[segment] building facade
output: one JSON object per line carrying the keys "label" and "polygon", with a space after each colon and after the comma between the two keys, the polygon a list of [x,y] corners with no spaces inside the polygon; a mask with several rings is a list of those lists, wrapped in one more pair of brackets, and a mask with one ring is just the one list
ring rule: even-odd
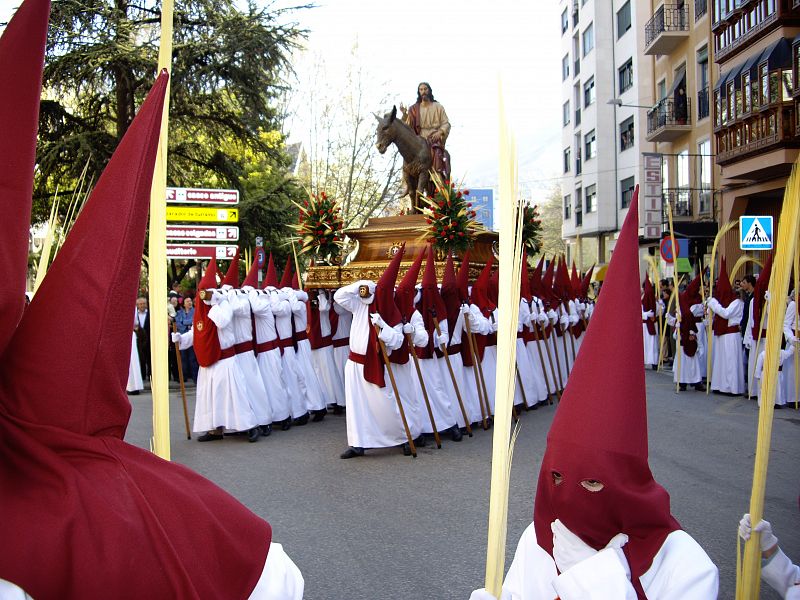
{"label": "building facade", "polygon": [[676,238],[688,238],[689,261],[695,268],[710,253],[717,230],[718,214],[717,210],[719,170],[714,161],[713,142],[713,121],[710,108],[712,82],[718,80],[718,71],[713,62],[713,47],[710,41],[710,8],[706,0],[690,0],[666,1],[650,0],[650,15],[643,28],[644,54],[652,62],[653,76],[650,94],[655,100],[653,108],[646,112],[646,140],[652,144],[652,151],[662,155],[662,188],[663,230],[667,230],[667,205],[671,207]]}
{"label": "building facade", "polygon": [[[800,48],[800,0],[713,0],[711,29],[714,42],[714,54],[721,73],[713,91],[713,125],[717,163],[721,168],[721,192],[720,223],[736,219],[743,215],[772,215],[777,223],[788,176],[800,150],[800,121],[798,107],[800,100],[800,88],[797,84]],[[738,232],[733,232],[724,242],[726,256],[738,256]]]}
{"label": "building facade", "polygon": [[586,268],[592,263],[604,264],[608,261],[631,200],[634,187],[640,180],[640,154],[650,146],[645,141],[646,115],[643,106],[652,106],[652,61],[643,54],[644,25],[650,14],[648,0],[561,0],[562,150],[562,171],[561,188],[563,219],[562,234],[567,246],[567,256]]}

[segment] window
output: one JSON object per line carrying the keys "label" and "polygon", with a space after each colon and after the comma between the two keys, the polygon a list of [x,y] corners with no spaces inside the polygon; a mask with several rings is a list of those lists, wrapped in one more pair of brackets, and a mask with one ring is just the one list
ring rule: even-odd
{"label": "window", "polygon": [[697,166],[700,191],[699,196],[698,212],[701,214],[707,214],[711,212],[711,171],[712,167],[711,146],[710,140],[705,140],[698,143],[698,158]]}
{"label": "window", "polygon": [[628,31],[631,27],[631,14],[630,1],[627,1],[617,13],[617,37],[618,39]]}
{"label": "window", "polygon": [[624,151],[634,146],[634,122],[633,115],[623,121],[620,125],[620,151]]}
{"label": "window", "polygon": [[561,15],[561,31],[563,35],[567,30],[568,28],[568,12],[566,8],[565,8]]}
{"label": "window", "polygon": [[708,51],[707,46],[703,46],[697,53],[698,75],[698,89],[702,89],[708,86]]}
{"label": "window", "polygon": [[563,125],[565,126],[569,124],[570,120],[570,114],[571,112],[569,99],[563,105]]}
{"label": "window", "polygon": [[585,200],[586,208],[585,212],[589,213],[597,211],[596,186],[595,184],[585,187]]}
{"label": "window", "polygon": [[576,226],[581,226],[583,213],[582,206],[582,191],[579,186],[575,191],[575,222]]}
{"label": "window", "polygon": [[633,71],[632,58],[627,60],[619,70],[619,88],[620,94],[631,88],[633,84]]}
{"label": "window", "polygon": [[677,188],[690,188],[689,179],[689,161],[688,150],[683,150],[677,154]]}
{"label": "window", "polygon": [[567,79],[569,75],[569,53],[562,58],[562,81]]}
{"label": "window", "polygon": [[583,50],[583,56],[585,57],[594,47],[594,41],[593,24],[590,24],[583,32],[582,36]]}
{"label": "window", "polygon": [[627,208],[630,204],[635,186],[635,177],[632,176],[627,178],[620,181],[621,208]]}
{"label": "window", "polygon": [[667,80],[663,79],[657,83],[657,98],[659,101],[666,98],[666,81]]}
{"label": "window", "polygon": [[595,90],[594,77],[591,77],[584,85],[583,89],[584,91],[584,109],[590,105],[595,102]]}
{"label": "window", "polygon": [[591,130],[585,137],[585,158],[588,160],[596,157],[597,148],[596,147],[596,137],[595,130]]}
{"label": "window", "polygon": [[564,160],[563,165],[564,169],[564,173],[569,173],[571,165],[571,148],[566,148],[563,152],[563,156]]}
{"label": "window", "polygon": [[564,207],[564,220],[567,220],[571,218],[572,207],[571,202],[571,196],[568,194],[563,197]]}

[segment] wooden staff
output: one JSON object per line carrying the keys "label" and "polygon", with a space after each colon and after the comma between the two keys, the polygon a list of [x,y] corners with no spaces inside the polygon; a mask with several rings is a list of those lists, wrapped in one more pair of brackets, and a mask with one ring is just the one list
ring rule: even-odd
{"label": "wooden staff", "polygon": [[760,342],[762,337],[763,325],[767,310],[766,309],[766,299],[763,306],[756,339],[755,350],[755,357],[748,381],[748,397],[752,396],[755,369],[757,364]]}
{"label": "wooden staff", "polygon": [[[667,212],[672,254],[673,258],[674,271],[673,282],[677,279],[678,270],[679,250],[675,240],[671,203],[667,200]],[[679,298],[676,302],[676,313],[677,317],[676,322],[678,326],[676,331],[677,347],[677,370],[676,393],[679,391],[681,372],[681,334],[680,330],[681,312]],[[676,284],[675,289],[676,295],[678,291],[678,287]]]}
{"label": "wooden staff", "polygon": [[435,421],[421,370],[420,368],[419,361],[413,342],[411,334],[405,333],[405,337],[407,341],[410,353],[414,363],[420,384],[424,400],[430,420],[432,426],[434,438],[438,449],[441,449],[441,442]]}
{"label": "wooden staff", "polygon": [[[472,432],[469,420],[465,408],[451,363],[447,349],[446,344],[442,343],[440,347],[450,374],[453,385],[459,405],[469,437],[472,437]],[[433,319],[437,335],[441,337],[441,331],[438,319],[433,312]]]}
{"label": "wooden staff", "polygon": [[392,386],[403,425],[406,433],[409,446],[413,458],[417,457],[416,448],[407,421],[391,365],[384,342],[380,338],[380,329],[378,325],[373,324],[377,339],[381,352],[390,380]]}
{"label": "wooden staff", "polygon": [[556,372],[558,376],[558,382],[562,393],[565,387],[561,371],[561,367],[557,352],[557,343],[553,339],[553,337],[559,337],[555,333],[555,327],[561,326],[557,324],[553,325],[553,332],[548,340],[548,342],[552,341],[552,354],[555,354],[554,359],[550,352],[549,343],[547,348],[548,356],[554,363],[556,368]]}
{"label": "wooden staff", "polygon": [[[181,392],[187,439],[192,440],[188,415],[186,395],[182,364],[182,359],[179,346],[179,342],[175,342],[174,344],[177,361],[179,380]],[[172,331],[177,333],[177,326],[174,321],[172,324]]]}
{"label": "wooden staff", "polygon": [[482,418],[483,429],[487,431],[488,427],[487,416],[492,416],[488,410],[488,401],[483,397],[481,383],[479,368],[479,361],[475,349],[474,341],[471,334],[471,329],[469,322],[468,315],[464,315],[464,323],[466,331],[468,344],[473,364],[472,366],[476,382],[477,391]]}
{"label": "wooden staff", "polygon": [[[516,377],[526,409],[530,408],[524,388],[524,387],[519,370],[518,365],[515,365]],[[515,406],[512,406],[515,421],[518,420],[518,415]]]}
{"label": "wooden staff", "polygon": [[[546,387],[548,394],[548,402],[552,404],[551,394],[552,396],[551,388],[540,344],[538,333],[538,323],[534,321],[533,326],[534,343],[537,349],[538,354],[543,375],[545,379]],[[558,394],[557,389],[555,394]]]}
{"label": "wooden staff", "polygon": [[[569,363],[569,356],[567,346],[566,339],[568,328],[568,323],[562,332],[562,344],[564,348],[565,370],[564,378],[566,381],[571,370]],[[561,327],[560,320],[558,326]],[[560,309],[564,306],[562,305]]]}

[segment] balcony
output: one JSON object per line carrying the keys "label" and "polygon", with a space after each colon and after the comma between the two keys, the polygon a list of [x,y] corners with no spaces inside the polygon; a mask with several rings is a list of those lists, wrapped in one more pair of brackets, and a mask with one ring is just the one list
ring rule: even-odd
{"label": "balcony", "polygon": [[665,222],[668,221],[667,208],[667,202],[671,206],[673,218],[685,218],[692,217],[693,213],[693,192],[697,191],[687,188],[669,188],[663,190],[662,198],[663,212],[663,218]]}
{"label": "balcony", "polygon": [[698,117],[698,121],[708,117],[710,113],[709,96],[709,90],[707,86],[698,92],[697,107]]}
{"label": "balcony", "polygon": [[688,132],[692,130],[690,98],[686,98],[685,102],[677,102],[672,98],[668,98],[661,101],[647,113],[647,134],[646,139],[651,142],[671,142]]}
{"label": "balcony", "polygon": [[707,0],[695,0],[694,7],[695,17],[695,21],[699,20],[703,16],[707,13]]}
{"label": "balcony", "polygon": [[[759,113],[752,118],[740,123],[732,124],[716,133],[718,151],[716,161],[720,165],[726,165],[768,152],[779,149],[796,148],[800,145],[795,137],[797,131],[795,121],[794,107],[785,107],[781,109],[774,109]],[[767,168],[774,165],[765,164],[758,168]]]}
{"label": "balcony", "polygon": [[[720,34],[716,36],[715,62],[719,63],[723,62],[747,45],[748,46],[764,36],[778,26],[778,13],[776,9],[775,11],[767,15],[760,21],[751,23],[748,29],[743,33],[727,42],[724,35]],[[726,21],[720,21],[732,31],[735,31],[734,22]],[[737,14],[731,11],[725,18],[733,18]]]}
{"label": "balcony", "polygon": [[689,27],[688,4],[666,4],[657,10],[653,17],[648,21],[645,27],[645,55],[665,55],[670,53],[681,43],[689,38]]}

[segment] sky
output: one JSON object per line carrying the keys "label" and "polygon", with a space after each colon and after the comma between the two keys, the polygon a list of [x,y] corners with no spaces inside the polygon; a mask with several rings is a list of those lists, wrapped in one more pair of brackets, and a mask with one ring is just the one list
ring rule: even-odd
{"label": "sky", "polygon": [[[361,65],[376,89],[376,97],[389,96],[387,106],[374,106],[374,112],[390,111],[392,102],[410,104],[414,102],[419,81],[430,82],[437,100],[444,105],[453,127],[448,142],[454,178],[474,188],[495,186],[498,178],[498,90],[500,80],[510,125],[517,141],[521,193],[538,201],[559,181],[561,156],[560,37],[558,3],[552,0],[406,0],[397,3],[385,0],[318,0],[316,8],[294,12],[291,18],[310,31],[305,50],[294,55],[293,61],[300,88],[318,56],[324,56],[327,72],[314,85],[338,87],[343,81],[353,45],[358,44]],[[287,124],[290,141],[302,141],[307,128],[299,114]],[[20,0],[0,0],[0,22],[7,20]],[[292,6],[298,2],[276,0],[273,6]]]}

